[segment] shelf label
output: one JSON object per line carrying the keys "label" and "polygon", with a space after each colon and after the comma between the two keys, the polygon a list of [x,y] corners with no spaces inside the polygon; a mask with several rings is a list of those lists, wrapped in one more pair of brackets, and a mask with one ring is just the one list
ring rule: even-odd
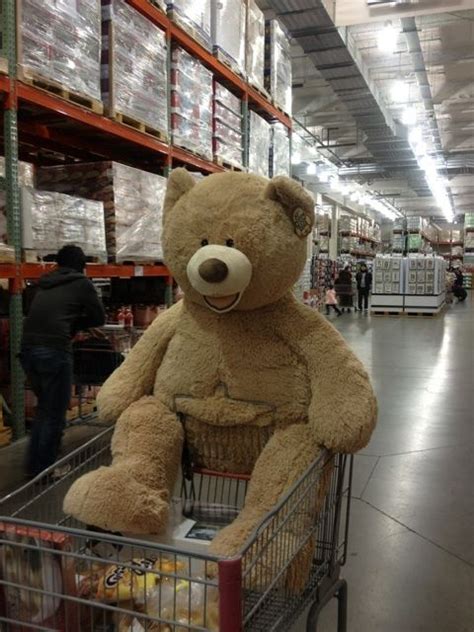
{"label": "shelf label", "polygon": [[143,266],[135,266],[134,275],[136,277],[143,277],[144,275],[144,270]]}

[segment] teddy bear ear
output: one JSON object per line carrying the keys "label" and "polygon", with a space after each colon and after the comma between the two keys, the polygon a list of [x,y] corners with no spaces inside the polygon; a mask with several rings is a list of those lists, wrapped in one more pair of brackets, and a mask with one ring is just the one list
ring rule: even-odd
{"label": "teddy bear ear", "polygon": [[270,181],[267,186],[264,194],[266,198],[280,203],[293,224],[294,230],[297,235],[302,238],[307,237],[313,228],[314,220],[314,202],[310,194],[296,181],[284,176],[277,176]]}
{"label": "teddy bear ear", "polygon": [[183,195],[192,189],[196,182],[195,180],[187,170],[183,168],[178,168],[173,170],[168,178],[167,186],[163,208],[163,215],[165,217]]}

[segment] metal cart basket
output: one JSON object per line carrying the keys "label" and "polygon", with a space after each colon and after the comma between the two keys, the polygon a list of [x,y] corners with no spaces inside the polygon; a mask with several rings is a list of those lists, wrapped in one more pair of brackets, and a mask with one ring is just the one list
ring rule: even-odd
{"label": "metal cart basket", "polygon": [[[47,471],[0,502],[0,629],[10,632],[41,630],[119,632],[250,631],[288,631],[308,607],[307,631],[315,632],[320,609],[334,597],[338,598],[338,632],[346,630],[347,586],[338,573],[345,561],[352,471],[351,456],[322,453],[251,535],[240,553],[233,559],[218,558],[201,549],[192,550],[145,539],[135,539],[89,529],[62,512],[62,501],[72,482],[85,473],[110,462],[110,442],[113,428],[108,428],[54,465],[71,465],[70,473],[61,480],[53,480]],[[223,525],[233,520],[243,505],[248,478],[196,470],[191,478],[180,481],[175,506],[179,514],[207,523]]]}

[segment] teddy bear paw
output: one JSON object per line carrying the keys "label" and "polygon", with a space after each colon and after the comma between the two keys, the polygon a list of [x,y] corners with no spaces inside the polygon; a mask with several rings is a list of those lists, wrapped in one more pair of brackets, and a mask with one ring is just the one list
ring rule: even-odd
{"label": "teddy bear paw", "polygon": [[65,513],[73,516],[88,525],[93,525],[108,531],[136,534],[158,534],[165,530],[168,520],[169,513],[168,492],[164,490],[155,490],[133,479],[127,470],[116,466],[102,467],[79,478],[70,488],[65,498],[63,507]]}

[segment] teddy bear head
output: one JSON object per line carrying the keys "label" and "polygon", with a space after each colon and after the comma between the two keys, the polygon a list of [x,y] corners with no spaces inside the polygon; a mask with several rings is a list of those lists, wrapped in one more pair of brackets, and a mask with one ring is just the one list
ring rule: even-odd
{"label": "teddy bear head", "polygon": [[189,300],[202,305],[217,313],[224,313],[234,310],[252,310],[274,302],[290,290],[301,274],[307,257],[307,236],[311,231],[314,219],[314,203],[310,195],[294,180],[281,176],[269,180],[252,174],[231,172],[213,174],[197,182],[186,169],[176,169],[170,174],[164,205],[163,228],[163,248],[166,264]]}

